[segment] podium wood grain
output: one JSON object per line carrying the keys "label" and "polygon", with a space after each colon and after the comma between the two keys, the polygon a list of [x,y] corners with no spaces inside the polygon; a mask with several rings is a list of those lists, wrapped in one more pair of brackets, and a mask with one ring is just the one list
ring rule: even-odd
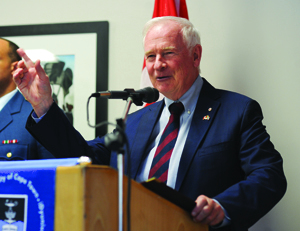
{"label": "podium wood grain", "polygon": [[[63,231],[67,230],[78,231],[118,231],[118,175],[117,171],[109,167],[92,165],[79,165],[68,167],[58,167],[56,177],[55,219],[55,231]],[[198,223],[194,223],[187,212],[144,187],[131,179],[131,231],[198,231],[207,231],[208,227]],[[123,231],[127,231],[126,221],[127,215],[126,209],[127,201],[127,178],[125,175],[124,180],[124,227]]]}

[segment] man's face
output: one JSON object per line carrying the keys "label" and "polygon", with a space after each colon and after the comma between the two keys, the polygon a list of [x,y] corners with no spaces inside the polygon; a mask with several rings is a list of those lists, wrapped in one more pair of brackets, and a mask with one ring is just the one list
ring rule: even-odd
{"label": "man's face", "polygon": [[198,71],[198,67],[201,56],[201,50],[199,59],[195,62],[194,55],[190,53],[183,41],[182,36],[179,32],[180,28],[178,24],[171,21],[170,22],[152,27],[148,32],[145,38],[144,46],[147,70],[151,81],[154,87],[165,96],[173,100],[178,100],[191,86],[199,74]]}
{"label": "man's face", "polygon": [[4,95],[6,93],[6,89],[10,86],[11,86],[13,81],[12,78],[12,72],[14,69],[14,63],[12,63],[11,59],[8,54],[9,54],[9,45],[7,41],[0,39],[0,97]]}

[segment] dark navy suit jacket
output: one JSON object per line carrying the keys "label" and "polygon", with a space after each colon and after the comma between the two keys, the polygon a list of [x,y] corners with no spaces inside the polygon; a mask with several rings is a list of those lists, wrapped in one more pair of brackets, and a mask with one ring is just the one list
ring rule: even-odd
{"label": "dark navy suit jacket", "polygon": [[[257,102],[243,95],[227,91],[215,89],[205,80],[199,97],[190,129],[180,161],[175,189],[194,200],[201,194],[214,198],[219,201],[228,213],[231,219],[231,225],[218,230],[246,230],[271,209],[282,197],[286,190],[286,180],[283,172],[281,156],[274,148],[262,123],[263,118],[261,108]],[[91,157],[94,163],[109,164],[113,167],[117,167],[116,153],[111,152],[103,144],[105,138],[99,138],[86,142],[79,133],[75,132],[72,127],[57,106],[53,105],[44,118],[37,125],[30,117],[26,126],[34,136],[53,153],[60,157],[87,155]],[[129,152],[131,160],[131,177],[135,178],[146,155],[145,151],[148,145],[149,139],[155,124],[158,120],[164,105],[163,100],[131,114],[127,119],[126,132],[129,143]],[[127,164],[125,160],[125,172],[127,172]]]}
{"label": "dark navy suit jacket", "polygon": [[[32,106],[24,98],[18,91],[11,99],[3,108],[0,112],[0,161],[7,160],[18,160],[37,159],[41,159],[54,158],[54,156],[35,140],[25,128],[26,121],[28,116],[32,110]],[[2,144],[4,140],[13,140],[17,140],[17,143]]]}

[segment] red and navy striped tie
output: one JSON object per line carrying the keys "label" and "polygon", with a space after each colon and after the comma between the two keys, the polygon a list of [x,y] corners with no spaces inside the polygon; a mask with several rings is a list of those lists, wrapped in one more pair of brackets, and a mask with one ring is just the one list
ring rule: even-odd
{"label": "red and navy striped tie", "polygon": [[155,153],[151,167],[149,175],[149,179],[153,177],[157,178],[161,181],[166,183],[167,181],[169,165],[170,158],[177,139],[179,128],[180,120],[180,116],[184,109],[184,105],[180,102],[176,102],[169,105],[169,110],[171,114],[169,121],[164,130],[161,138]]}

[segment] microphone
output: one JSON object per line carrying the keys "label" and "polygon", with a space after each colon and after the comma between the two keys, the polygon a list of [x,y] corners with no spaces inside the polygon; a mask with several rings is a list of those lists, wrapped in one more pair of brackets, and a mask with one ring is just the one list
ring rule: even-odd
{"label": "microphone", "polygon": [[94,93],[90,96],[93,97],[102,97],[112,99],[120,99],[127,100],[128,97],[132,97],[134,100],[138,101],[142,101],[147,103],[151,103],[157,101],[159,97],[159,93],[157,89],[151,87],[147,87],[136,91],[133,89],[124,89],[124,91],[105,91]]}

